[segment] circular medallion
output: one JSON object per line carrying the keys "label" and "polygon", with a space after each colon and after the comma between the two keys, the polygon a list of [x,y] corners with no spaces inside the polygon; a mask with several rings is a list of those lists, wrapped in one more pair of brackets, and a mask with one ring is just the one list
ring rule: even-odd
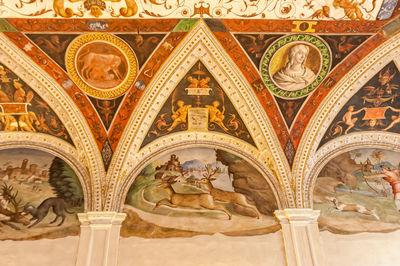
{"label": "circular medallion", "polygon": [[95,97],[104,99],[117,97],[124,93],[131,85],[135,79],[137,74],[137,60],[135,54],[125,42],[118,38],[112,35],[103,33],[90,33],[78,37],[68,46],[66,54],[66,66],[69,74],[77,86],[88,94]]}
{"label": "circular medallion", "polygon": [[328,73],[331,63],[331,56],[330,51],[324,41],[315,36],[303,34],[293,34],[281,38],[275,41],[267,50],[261,62],[260,70],[264,83],[271,92],[280,97],[290,99],[303,97],[315,89],[322,81]]}

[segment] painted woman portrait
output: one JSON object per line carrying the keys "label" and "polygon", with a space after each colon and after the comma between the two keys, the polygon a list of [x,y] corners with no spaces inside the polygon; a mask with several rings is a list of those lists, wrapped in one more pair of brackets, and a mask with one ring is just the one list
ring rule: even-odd
{"label": "painted woman portrait", "polygon": [[309,46],[302,44],[297,44],[289,48],[286,65],[273,74],[273,80],[275,84],[285,90],[290,91],[294,91],[299,90],[307,86],[314,81],[316,77],[316,73],[314,71],[307,67],[305,63],[309,54],[310,50]]}

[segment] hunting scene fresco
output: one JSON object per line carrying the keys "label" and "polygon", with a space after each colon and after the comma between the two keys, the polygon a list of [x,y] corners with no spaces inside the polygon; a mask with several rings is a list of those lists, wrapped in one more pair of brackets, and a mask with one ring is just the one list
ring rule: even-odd
{"label": "hunting scene fresco", "polygon": [[0,240],[28,240],[44,238],[57,238],[72,235],[78,235],[80,224],[75,213],[83,212],[84,195],[79,180],[71,167],[61,159],[48,153],[36,150],[23,148],[0,150]]}
{"label": "hunting scene fresco", "polygon": [[342,109],[331,124],[328,130],[321,141],[320,146],[337,137],[354,132],[367,131],[386,131],[396,133],[400,133],[400,104],[399,100],[400,94],[399,88],[400,80],[400,75],[397,67],[394,62],[391,62],[380,71],[351,98]]}
{"label": "hunting scene fresco", "polygon": [[241,139],[255,146],[255,144],[245,124],[228,97],[212,75],[200,61],[193,66],[182,80],[177,86],[165,103],[152,125],[145,139],[142,144],[142,147],[160,137],[174,132],[190,130],[201,131],[214,131],[228,134]]}
{"label": "hunting scene fresco", "polygon": [[321,215],[319,219],[319,224],[321,228],[332,232],[345,234],[349,233],[370,232],[388,232],[400,229],[400,153],[388,150],[368,148],[355,150],[341,154],[328,162],[321,171],[316,181],[314,192],[314,209],[321,210]]}
{"label": "hunting scene fresco", "polygon": [[229,235],[248,235],[261,234],[275,231],[279,229],[277,222],[273,216],[273,211],[278,208],[272,191],[266,179],[253,166],[243,159],[226,151],[200,147],[184,149],[167,154],[147,165],[136,178],[129,191],[126,200],[124,210],[128,215],[122,227],[122,236],[161,237],[170,237],[191,236],[197,234],[211,234],[219,232]]}

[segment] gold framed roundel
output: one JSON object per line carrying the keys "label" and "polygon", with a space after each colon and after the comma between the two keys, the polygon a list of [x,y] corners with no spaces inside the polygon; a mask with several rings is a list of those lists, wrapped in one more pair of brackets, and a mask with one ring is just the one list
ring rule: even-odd
{"label": "gold framed roundel", "polygon": [[78,37],[71,42],[67,49],[66,56],[66,65],[67,71],[72,79],[78,87],[88,94],[97,98],[106,99],[117,97],[126,92],[133,83],[137,75],[137,59],[132,49],[124,41],[113,35],[104,33],[90,33]]}

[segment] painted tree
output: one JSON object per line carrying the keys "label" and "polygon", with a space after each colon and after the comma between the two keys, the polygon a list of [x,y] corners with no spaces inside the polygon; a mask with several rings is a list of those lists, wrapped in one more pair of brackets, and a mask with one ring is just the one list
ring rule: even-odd
{"label": "painted tree", "polygon": [[83,191],[78,178],[75,173],[73,169],[66,163],[62,159],[55,157],[50,167],[49,172],[49,182],[53,188],[56,193],[57,197],[64,199],[69,205],[74,206],[82,206],[84,198]]}

